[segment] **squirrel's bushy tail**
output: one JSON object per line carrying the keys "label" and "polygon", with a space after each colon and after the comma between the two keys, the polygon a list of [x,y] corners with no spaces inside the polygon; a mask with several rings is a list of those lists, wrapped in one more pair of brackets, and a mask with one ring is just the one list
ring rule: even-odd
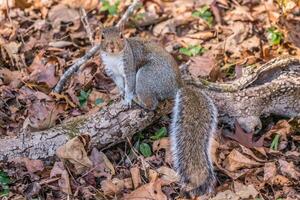
{"label": "squirrel's bushy tail", "polygon": [[189,188],[193,188],[188,192],[192,195],[202,195],[211,192],[215,183],[215,179],[212,162],[210,156],[211,139],[217,125],[217,110],[210,98],[199,90],[190,86],[185,86],[178,90],[175,100],[175,105],[173,111],[173,117],[171,127],[171,143],[173,156],[174,166],[181,179],[181,182]]}

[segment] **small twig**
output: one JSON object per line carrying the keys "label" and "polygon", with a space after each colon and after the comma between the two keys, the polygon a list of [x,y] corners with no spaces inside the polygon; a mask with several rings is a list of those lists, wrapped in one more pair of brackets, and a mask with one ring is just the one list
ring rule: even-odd
{"label": "small twig", "polygon": [[90,24],[89,24],[86,12],[84,8],[79,9],[81,10],[81,20],[87,33],[91,44],[94,46],[94,44],[93,35],[91,31]]}
{"label": "small twig", "polygon": [[53,91],[53,92],[58,93],[59,93],[62,91],[63,87],[68,79],[76,72],[77,72],[81,65],[82,65],[85,63],[100,50],[100,46],[101,45],[97,44],[88,51],[84,56],[80,58],[70,67],[68,69],[63,75],[60,79],[56,86],[55,87]]}
{"label": "small twig", "polygon": [[141,1],[140,3],[140,0],[133,0],[135,1],[131,4],[123,15],[121,19],[119,21],[116,26],[118,27],[122,27],[127,21],[128,19],[133,13],[140,5]]}
{"label": "small twig", "polygon": [[221,25],[222,23],[222,19],[221,17],[219,8],[217,4],[216,0],[215,0],[211,3],[211,7],[210,5],[213,14],[215,18],[217,23]]}
{"label": "small twig", "polygon": [[[60,93],[62,90],[66,82],[73,74],[79,70],[80,66],[84,64],[85,63],[100,50],[100,44],[97,44],[91,48],[85,55],[77,60],[63,75],[53,90],[53,92],[58,93]],[[140,0],[134,0],[134,1],[128,8],[116,26],[120,27],[125,24],[130,15],[132,15],[135,10],[139,7]]]}
{"label": "small twig", "polygon": [[12,25],[14,27],[10,14],[10,8],[8,0],[6,0],[7,14],[9,21]]}

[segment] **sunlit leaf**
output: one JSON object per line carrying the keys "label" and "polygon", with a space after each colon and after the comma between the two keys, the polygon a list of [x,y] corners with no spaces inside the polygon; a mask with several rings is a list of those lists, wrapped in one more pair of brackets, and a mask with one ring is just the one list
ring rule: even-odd
{"label": "sunlit leaf", "polygon": [[152,155],[151,148],[149,144],[145,143],[141,143],[139,147],[140,152],[141,152],[144,157],[148,157]]}
{"label": "sunlit leaf", "polygon": [[206,5],[202,7],[196,11],[192,13],[192,16],[199,17],[206,21],[207,22],[209,26],[211,26],[213,21],[213,15],[211,11],[210,10],[209,6]]}
{"label": "sunlit leaf", "polygon": [[153,140],[157,140],[162,138],[166,136],[167,136],[167,131],[166,127],[162,127],[162,128],[155,132],[153,136],[149,137]]}
{"label": "sunlit leaf", "polygon": [[186,48],[184,47],[179,49],[179,52],[190,57],[203,54],[205,50],[201,45],[192,45],[194,46],[189,46]]}
{"label": "sunlit leaf", "polygon": [[283,35],[279,30],[274,27],[272,27],[268,29],[267,32],[267,37],[268,39],[270,44],[272,45],[276,45],[280,44],[283,39]]}

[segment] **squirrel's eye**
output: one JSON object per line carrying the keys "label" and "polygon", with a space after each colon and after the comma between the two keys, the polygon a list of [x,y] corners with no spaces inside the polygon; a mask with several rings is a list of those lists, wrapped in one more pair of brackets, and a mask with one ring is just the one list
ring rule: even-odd
{"label": "squirrel's eye", "polygon": [[120,33],[120,38],[123,39],[123,35],[124,34]]}
{"label": "squirrel's eye", "polygon": [[102,33],[101,38],[103,41],[104,39],[104,35]]}

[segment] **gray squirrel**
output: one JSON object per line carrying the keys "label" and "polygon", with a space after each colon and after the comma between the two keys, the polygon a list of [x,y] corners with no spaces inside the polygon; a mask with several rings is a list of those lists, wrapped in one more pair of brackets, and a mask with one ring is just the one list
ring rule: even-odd
{"label": "gray squirrel", "polygon": [[121,29],[113,26],[102,30],[101,37],[101,57],[104,64],[106,73],[113,79],[124,98],[124,103],[129,106],[134,101],[143,108],[150,110],[154,110],[157,108],[159,101],[167,99],[174,99],[175,101],[171,126],[171,147],[173,155],[173,163],[182,183],[188,188],[187,194],[194,196],[202,195],[211,192],[216,181],[210,154],[211,139],[217,125],[217,110],[210,98],[204,93],[192,86],[188,86],[182,81],[177,63],[174,59],[163,47],[156,43],[138,38],[124,38]]}

